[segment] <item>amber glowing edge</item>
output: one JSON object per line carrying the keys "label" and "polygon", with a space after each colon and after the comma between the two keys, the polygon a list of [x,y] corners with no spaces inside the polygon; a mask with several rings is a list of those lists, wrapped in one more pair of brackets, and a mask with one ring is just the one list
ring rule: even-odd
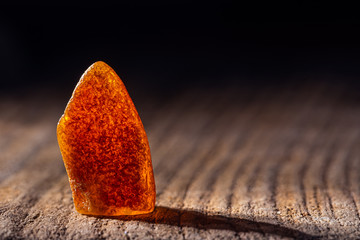
{"label": "amber glowing edge", "polygon": [[[68,176],[76,211],[82,214],[93,216],[114,216],[148,214],[154,211],[156,194],[154,177],[149,144],[143,125],[134,105],[122,81],[111,67],[101,61],[93,64],[84,73],[77,84],[63,114],[60,118],[57,127],[57,136],[61,153]],[[109,119],[107,123],[102,123],[101,112],[95,111],[94,123],[88,117],[89,111],[102,109],[117,109],[112,112],[102,112],[105,117]],[[109,147],[115,149],[115,153],[107,152],[107,142],[106,138],[112,138]],[[100,129],[106,134],[97,137],[94,132]],[[107,98],[100,103],[99,99],[103,99],[101,90]],[[109,156],[115,156],[107,167]],[[120,137],[113,135],[117,132],[125,136]],[[101,155],[88,155],[92,151]],[[107,127],[98,127],[99,122]],[[83,130],[92,127],[96,130]],[[112,104],[115,100],[119,100],[116,104]],[[93,109],[87,107],[97,105]],[[78,117],[75,112],[79,111]],[[117,125],[120,121],[123,124]],[[96,140],[92,144],[91,140]]]}

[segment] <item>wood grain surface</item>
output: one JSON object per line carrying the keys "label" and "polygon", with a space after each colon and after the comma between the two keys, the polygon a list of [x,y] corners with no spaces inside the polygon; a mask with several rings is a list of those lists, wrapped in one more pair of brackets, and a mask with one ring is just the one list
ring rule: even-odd
{"label": "wood grain surface", "polygon": [[128,217],[95,217],[78,214],[74,209],[70,188],[56,139],[56,125],[68,98],[40,95],[26,97],[2,96],[0,105],[0,239],[232,239],[284,239],[288,238],[309,239],[360,239],[360,220],[359,216],[360,200],[360,101],[358,95],[345,86],[334,84],[290,84],[286,87],[271,86],[258,89],[250,87],[195,88],[162,98],[133,97],[142,119],[150,141],[157,191],[156,209],[153,214]]}

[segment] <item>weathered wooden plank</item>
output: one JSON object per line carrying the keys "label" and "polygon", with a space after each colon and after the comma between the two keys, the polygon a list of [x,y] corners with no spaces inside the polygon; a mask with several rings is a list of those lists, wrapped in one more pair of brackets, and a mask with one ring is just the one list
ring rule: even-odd
{"label": "weathered wooden plank", "polygon": [[360,102],[347,98],[351,90],[338,86],[324,85],[310,86],[302,85],[283,88],[273,87],[260,90],[249,88],[195,89],[176,96],[165,102],[157,100],[138,100],[137,105],[149,137],[152,152],[157,190],[156,210],[153,214],[128,217],[101,218],[81,215],[74,211],[70,189],[56,141],[55,129],[66,99],[46,101],[41,97],[18,100],[4,98],[0,105],[0,227],[0,238],[57,239],[117,239],[121,238],[140,239],[229,239],[335,238],[360,239],[360,173],[360,150],[358,146],[360,139]]}

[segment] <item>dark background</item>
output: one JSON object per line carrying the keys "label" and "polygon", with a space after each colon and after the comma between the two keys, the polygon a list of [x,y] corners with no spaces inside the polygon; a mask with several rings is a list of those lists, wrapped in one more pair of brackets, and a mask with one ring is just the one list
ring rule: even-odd
{"label": "dark background", "polygon": [[194,86],[215,87],[228,84],[265,86],[285,84],[290,81],[311,81],[340,82],[357,87],[360,73],[360,26],[358,9],[354,3],[340,1],[336,3],[317,1],[292,1],[272,3],[265,3],[253,1],[220,1],[216,3],[196,3],[180,1],[176,3],[157,2],[153,3],[121,4],[115,5],[104,3],[76,5],[11,5],[1,6],[0,27],[0,89],[0,94],[31,93],[34,89],[55,90],[69,95],[83,72],[95,61],[102,60],[111,65],[124,81],[130,93],[140,91],[151,91],[157,94],[170,94]]}

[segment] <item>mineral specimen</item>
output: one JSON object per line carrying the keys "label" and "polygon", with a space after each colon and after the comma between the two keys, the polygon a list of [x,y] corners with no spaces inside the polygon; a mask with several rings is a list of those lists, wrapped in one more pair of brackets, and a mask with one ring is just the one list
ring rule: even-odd
{"label": "mineral specimen", "polygon": [[57,126],[57,137],[69,180],[76,210],[81,214],[110,216],[144,214],[154,211],[156,193],[149,144],[142,122],[128,93],[122,81],[112,68],[102,61],[92,64],[83,75],[77,85]]}

